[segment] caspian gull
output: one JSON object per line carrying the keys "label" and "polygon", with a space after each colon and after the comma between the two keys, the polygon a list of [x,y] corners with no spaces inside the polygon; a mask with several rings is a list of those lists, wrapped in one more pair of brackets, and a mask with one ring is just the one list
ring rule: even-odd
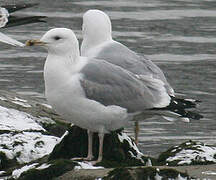
{"label": "caspian gull", "polygon": [[27,46],[37,45],[46,47],[48,50],[48,56],[47,56],[44,68],[45,92],[46,97],[51,106],[66,120],[76,125],[88,130],[88,141],[89,139],[88,154],[86,160],[92,160],[92,136],[93,132],[98,132],[99,138],[99,153],[98,158],[94,163],[100,162],[102,159],[103,142],[104,134],[109,132],[126,126],[130,120],[132,120],[135,115],[148,111],[153,108],[167,107],[170,102],[170,97],[167,93],[162,81],[158,81],[154,79],[145,79],[145,82],[134,74],[120,67],[103,60],[99,60],[94,58],[80,57],[78,40],[72,30],[64,28],[56,28],[49,31],[39,40],[30,40],[26,42]]}
{"label": "caspian gull", "polygon": [[[165,88],[167,93],[170,97],[170,105],[166,109],[173,113],[173,112],[183,120],[186,118],[198,119],[202,117],[184,110],[184,109],[196,107],[196,103],[192,101],[181,99],[175,97],[173,89],[167,81],[165,76],[161,69],[155,64],[150,60],[145,57],[137,55],[136,53],[128,48],[124,45],[112,39],[112,27],[110,19],[107,14],[102,11],[98,10],[88,10],[83,16],[83,23],[82,27],[83,39],[81,47],[81,55],[88,57],[102,59],[108,62],[119,66],[135,74],[145,82],[147,78],[153,81],[158,81],[158,89],[162,86]],[[135,142],[138,143],[138,132],[139,128],[138,126],[138,122],[135,122]],[[170,116],[168,113],[164,116]]]}

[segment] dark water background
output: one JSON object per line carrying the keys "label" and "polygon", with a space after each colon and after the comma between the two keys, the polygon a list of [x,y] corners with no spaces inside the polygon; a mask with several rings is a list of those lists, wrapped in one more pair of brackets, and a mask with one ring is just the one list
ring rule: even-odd
{"label": "dark water background", "polygon": [[[216,0],[119,0],[108,0],[94,1],[90,0],[86,1],[80,0],[76,1],[68,0],[48,0],[44,1],[34,0],[21,2],[37,2],[41,4],[38,7],[15,13],[18,15],[43,15],[47,16],[47,24],[43,23],[23,26],[1,30],[3,32],[23,42],[28,39],[35,38],[39,38],[48,30],[54,27],[65,27],[73,29],[81,41],[81,33],[82,15],[87,10],[96,8],[105,11],[111,18],[113,26],[113,35],[114,39],[123,43],[136,52],[143,54],[150,58],[161,67],[170,83],[176,91],[186,97],[191,98],[200,99],[202,102],[199,107],[199,111],[206,117],[199,121],[191,121],[190,123],[178,122],[170,122],[157,117],[153,118],[141,123],[140,142],[139,147],[143,153],[151,155],[156,155],[171,146],[189,139],[193,139],[200,140],[209,144],[216,144],[216,79]],[[0,89],[14,91],[18,93],[35,97],[44,98],[43,68],[46,52],[40,48],[34,49],[16,48],[0,43]],[[8,4],[22,1],[8,0],[0,0],[0,4]],[[133,127],[126,130],[129,134],[133,135]]]}

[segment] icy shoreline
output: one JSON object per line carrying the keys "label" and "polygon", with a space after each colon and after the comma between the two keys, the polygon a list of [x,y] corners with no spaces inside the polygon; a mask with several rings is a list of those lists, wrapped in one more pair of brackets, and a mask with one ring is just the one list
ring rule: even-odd
{"label": "icy shoreline", "polygon": [[[70,158],[76,156],[82,156],[86,155],[87,145],[86,131],[76,127],[71,127],[53,111],[51,107],[44,102],[19,96],[17,94],[3,91],[0,91],[0,179],[4,180],[9,179],[37,179],[39,178],[60,180],[73,178],[78,179],[84,179],[88,177],[93,180],[98,179],[108,180],[117,177],[123,178],[126,173],[128,177],[136,179],[139,176],[144,177],[148,176],[158,180],[164,177],[169,177],[168,179],[178,180],[187,179],[202,179],[204,178],[212,180],[216,178],[216,147],[206,145],[202,143],[191,141],[183,143],[178,146],[172,147],[165,152],[161,153],[158,159],[144,156],[136,146],[131,138],[121,131],[112,133],[106,136],[107,145],[104,151],[104,161],[96,166],[90,164],[85,162],[79,162],[71,161]],[[97,142],[94,146],[98,146]],[[65,133],[66,129],[69,132]]]}

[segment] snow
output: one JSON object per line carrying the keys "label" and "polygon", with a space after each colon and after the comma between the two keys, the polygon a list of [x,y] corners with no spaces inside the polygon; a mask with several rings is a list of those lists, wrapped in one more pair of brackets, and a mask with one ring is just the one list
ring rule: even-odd
{"label": "snow", "polygon": [[179,160],[178,165],[189,164],[193,162],[191,161],[199,161],[201,162],[210,161],[215,163],[216,162],[216,158],[215,160],[214,156],[216,153],[216,147],[213,147],[205,145],[195,145],[194,144],[193,149],[182,149],[180,152],[176,153],[174,157],[170,157],[165,161],[169,162],[177,160],[178,162]]}
{"label": "snow", "polygon": [[140,152],[136,145],[127,134],[122,132],[121,134],[118,134],[118,137],[121,143],[125,140],[129,143],[130,147],[132,148],[136,151],[137,155],[134,155],[133,152],[129,151],[129,152],[132,156],[133,157],[142,161],[143,163],[142,155],[143,157],[143,153]]}
{"label": "snow", "polygon": [[69,131],[65,131],[65,132],[60,139],[60,143],[64,138],[64,137],[68,135],[69,133]]}
{"label": "snow", "polygon": [[171,151],[172,153],[177,151],[177,149],[174,149]]}
{"label": "snow", "polygon": [[0,96],[0,100],[4,101],[8,100],[4,97]]}
{"label": "snow", "polygon": [[79,169],[102,169],[105,167],[98,166],[94,166],[89,162],[78,162],[79,166],[76,166],[73,168],[78,170]]}
{"label": "snow", "polygon": [[[156,176],[155,174],[154,180],[160,180],[164,179],[171,180],[188,180],[188,179],[186,176],[185,178],[183,177],[179,174],[177,178],[169,178],[161,176],[157,173],[156,172]],[[150,179],[149,175],[147,179],[150,180]],[[191,180],[193,180],[192,178]],[[194,180],[195,180],[195,179],[194,178]],[[198,180],[198,179],[197,178],[197,180]]]}
{"label": "snow", "polygon": [[202,172],[202,174],[209,175],[216,175],[216,172],[212,171],[204,171],[206,172]]}
{"label": "snow", "polygon": [[29,101],[16,97],[11,101],[15,104],[17,104],[21,106],[26,107],[27,108],[32,106],[26,102],[28,102]]}
{"label": "snow", "polygon": [[23,166],[22,168],[14,170],[12,173],[12,177],[15,179],[18,179],[22,173],[31,169],[35,168],[35,166],[39,163],[34,163],[34,164]]}
{"label": "snow", "polygon": [[1,134],[0,137],[0,152],[4,152],[9,159],[11,159],[16,158],[16,159],[20,164],[25,163],[27,163],[40,158],[52,152],[52,151],[55,146],[59,141],[60,138],[52,136],[46,135],[41,134],[43,133],[37,132],[23,132],[21,133],[15,134],[15,135],[11,133],[7,134]]}
{"label": "snow", "polygon": [[0,130],[18,131],[32,130],[39,131],[45,131],[45,129],[35,122],[38,118],[36,118],[27,113],[23,112],[13,109],[11,109],[0,106],[0,120],[1,118],[0,125]]}
{"label": "snow", "polygon": [[149,157],[146,163],[146,166],[152,166],[152,163],[150,158]]}
{"label": "snow", "polygon": [[21,106],[26,107],[27,108],[32,106],[30,105],[29,104],[17,101],[11,101],[15,104],[17,104]]}
{"label": "snow", "polygon": [[4,174],[6,172],[4,171],[0,171],[0,175]]}
{"label": "snow", "polygon": [[179,174],[176,180],[187,180],[187,176],[186,178],[184,178]]}
{"label": "snow", "polygon": [[[47,131],[38,123],[40,122],[52,124],[55,122],[49,118],[44,117],[40,118],[35,117],[27,113],[13,109],[7,108],[0,106],[0,130],[3,132],[0,136],[0,152],[2,152],[10,159],[16,158],[19,163],[26,163],[37,159],[42,157],[47,154],[51,153],[54,147],[60,140],[60,138],[54,136],[41,134]],[[13,99],[22,103],[26,103],[28,101],[16,97]],[[8,133],[4,133],[5,132],[9,131]]]}
{"label": "snow", "polygon": [[17,101],[23,102],[26,103],[29,101],[16,97],[12,100]]}
{"label": "snow", "polygon": [[162,180],[162,178],[157,172],[154,178],[156,180]]}
{"label": "snow", "polygon": [[45,169],[51,166],[51,164],[47,164],[45,163],[43,164],[36,168],[36,169],[40,170]]}
{"label": "snow", "polygon": [[49,124],[52,125],[57,123],[50,118],[46,117],[41,117],[37,119],[36,118],[36,122],[40,124]]}
{"label": "snow", "polygon": [[42,103],[40,104],[47,108],[52,109],[52,106],[44,103]]}

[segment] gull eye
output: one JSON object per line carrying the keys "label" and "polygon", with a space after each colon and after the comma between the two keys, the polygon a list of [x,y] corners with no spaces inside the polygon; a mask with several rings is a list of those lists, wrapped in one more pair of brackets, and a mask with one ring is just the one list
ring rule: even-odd
{"label": "gull eye", "polygon": [[57,40],[63,39],[59,36],[54,36],[54,39]]}

